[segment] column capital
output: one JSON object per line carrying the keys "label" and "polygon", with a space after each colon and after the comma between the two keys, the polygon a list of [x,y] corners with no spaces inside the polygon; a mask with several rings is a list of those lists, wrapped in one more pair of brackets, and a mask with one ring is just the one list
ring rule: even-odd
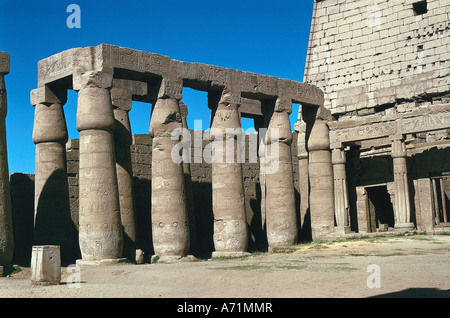
{"label": "column capital", "polygon": [[180,114],[183,119],[186,119],[188,115],[188,110],[187,106],[184,102],[180,101],[179,104],[180,110]]}
{"label": "column capital", "polygon": [[4,75],[9,74],[10,68],[10,57],[9,53],[0,51],[0,75]]}
{"label": "column capital", "polygon": [[183,99],[182,98],[183,83],[181,79],[177,78],[165,77],[162,80],[159,90],[158,95],[158,99],[162,99],[171,98],[179,100]]}
{"label": "column capital", "polygon": [[332,163],[333,165],[340,164],[345,164],[346,162],[346,156],[344,147],[341,144],[341,147],[333,148],[332,151]]}
{"label": "column capital", "polygon": [[405,141],[402,135],[396,135],[392,136],[389,136],[389,140],[390,139],[392,143],[391,150],[391,154],[392,158],[403,158],[407,156]]}
{"label": "column capital", "polygon": [[282,96],[280,97],[278,97],[275,103],[275,107],[274,110],[276,112],[285,112],[289,114],[293,113],[292,112],[292,100],[289,99]]}
{"label": "column capital", "polygon": [[231,105],[236,105],[238,109],[241,103],[241,94],[240,92],[233,89],[227,88],[225,88],[222,92],[219,102],[219,104],[225,104],[226,106]]}
{"label": "column capital", "polygon": [[65,104],[67,100],[67,90],[63,89],[64,90],[59,90],[56,93],[47,86],[44,86],[31,90],[30,95],[30,101],[31,105],[35,106],[38,104],[43,104],[47,105],[56,104]]}

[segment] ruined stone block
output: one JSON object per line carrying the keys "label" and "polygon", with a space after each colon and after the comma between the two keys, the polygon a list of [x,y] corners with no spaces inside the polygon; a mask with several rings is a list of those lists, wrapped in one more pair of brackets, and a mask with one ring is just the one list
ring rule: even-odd
{"label": "ruined stone block", "polygon": [[56,285],[60,283],[61,277],[61,271],[60,250],[59,246],[49,245],[45,245],[43,246],[33,246],[32,252],[31,267],[32,273],[31,277],[31,281],[33,285]]}

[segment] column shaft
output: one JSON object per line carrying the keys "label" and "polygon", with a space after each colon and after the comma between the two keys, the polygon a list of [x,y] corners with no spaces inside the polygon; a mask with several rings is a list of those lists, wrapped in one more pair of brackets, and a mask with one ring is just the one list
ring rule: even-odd
{"label": "column shaft", "polygon": [[151,119],[150,129],[150,133],[153,137],[152,164],[152,191],[151,196],[152,230],[153,244],[155,255],[161,258],[178,258],[185,257],[189,251],[190,243],[190,238],[189,225],[187,211],[185,187],[183,167],[183,162],[178,162],[172,159],[172,150],[179,141],[171,139],[171,134],[175,129],[182,128],[179,100],[174,98],[158,98],[154,106]]}
{"label": "column shaft", "polygon": [[292,138],[292,133],[288,113],[284,111],[275,111],[270,120],[267,133],[267,144],[266,165],[263,170],[265,174],[266,198],[266,219],[267,237],[269,246],[269,250],[277,246],[285,246],[297,243],[298,234],[297,223],[297,219],[295,207],[295,193],[293,177],[291,148]]}
{"label": "column shaft", "polygon": [[312,236],[313,240],[325,238],[334,231],[334,188],[332,162],[329,137],[329,130],[325,121],[321,119],[316,119],[311,130],[308,142],[309,162],[310,194],[310,208]]}
{"label": "column shaft", "polygon": [[248,234],[245,207],[242,168],[242,163],[237,159],[238,151],[238,140],[242,141],[239,135],[242,131],[240,117],[238,110],[239,102],[239,96],[233,93],[225,93],[224,91],[215,112],[211,128],[212,142],[212,182],[214,225],[214,233],[213,237],[215,249],[213,256],[234,255],[239,255],[246,253],[248,245]]}
{"label": "column shaft", "polygon": [[348,196],[345,161],[346,162],[345,152],[343,148],[336,148],[332,150],[332,158],[334,178],[335,211],[335,216],[337,229],[344,232],[344,233],[349,230],[349,209]]}
{"label": "column shaft", "polygon": [[80,133],[79,186],[79,239],[82,257],[82,261],[92,261],[96,262],[104,260],[121,258],[122,254],[123,242],[117,179],[114,143],[114,132],[115,123],[109,90],[102,87],[88,86],[80,89],[78,97],[77,128]]}
{"label": "column shaft", "polygon": [[308,159],[308,153],[306,147],[306,123],[301,122],[298,124],[297,149],[299,179],[300,205],[300,211],[301,234],[304,239],[310,239],[311,234],[310,232],[309,223],[306,218],[309,216],[309,182]]}
{"label": "column shaft", "polygon": [[11,263],[14,250],[13,229],[11,205],[10,191],[9,174],[7,150],[6,133],[5,119],[7,112],[7,108],[6,89],[3,75],[0,69],[0,265],[4,265]]}
{"label": "column shaft", "polygon": [[391,155],[393,159],[394,180],[395,188],[395,223],[394,228],[413,228],[414,224],[411,221],[411,213],[409,192],[406,157],[407,156],[405,143],[403,138],[399,136],[391,136],[392,146],[392,151]]}
{"label": "column shaft", "polygon": [[136,229],[133,176],[131,160],[131,152],[130,148],[132,141],[131,126],[129,118],[129,111],[119,108],[114,108],[114,115],[116,122],[114,134],[115,147],[116,167],[119,197],[121,220],[123,231],[123,256],[129,258],[133,263],[136,259],[136,244],[137,236]]}

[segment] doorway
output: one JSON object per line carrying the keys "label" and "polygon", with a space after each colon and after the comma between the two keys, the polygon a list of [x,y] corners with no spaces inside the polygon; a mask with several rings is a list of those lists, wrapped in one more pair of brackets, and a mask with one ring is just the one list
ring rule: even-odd
{"label": "doorway", "polygon": [[368,228],[369,232],[376,232],[387,231],[389,227],[394,227],[394,215],[393,206],[386,185],[380,185],[378,186],[366,187],[368,198]]}

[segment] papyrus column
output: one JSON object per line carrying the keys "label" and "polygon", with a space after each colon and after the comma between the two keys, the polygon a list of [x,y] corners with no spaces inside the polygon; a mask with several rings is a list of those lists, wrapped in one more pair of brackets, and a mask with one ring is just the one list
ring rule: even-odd
{"label": "papyrus column", "polygon": [[9,54],[5,52],[0,52],[0,265],[5,265],[11,263],[14,250],[13,229],[10,192],[9,174],[7,148],[6,133],[6,126],[5,126],[7,111],[7,102],[5,81],[4,76],[9,73]]}
{"label": "papyrus column", "polygon": [[113,86],[110,91],[115,121],[116,121],[114,133],[115,148],[116,166],[118,185],[121,220],[123,231],[123,256],[134,262],[140,262],[141,251],[137,251],[137,232],[135,210],[133,175],[131,159],[131,155],[132,133],[129,115],[132,105],[132,95],[145,95],[147,92],[147,87],[145,83],[127,80],[113,79]]}
{"label": "papyrus column", "polygon": [[[194,202],[192,182],[190,162],[191,158],[191,142],[189,142],[189,146],[188,150],[183,148],[182,152],[186,151],[183,157],[188,160],[183,160],[183,168],[185,183],[186,200],[188,217],[189,222],[190,240],[190,250],[194,252],[197,248],[196,228],[195,217],[195,206]],[[179,104],[182,123],[182,126],[186,131],[187,134],[189,130],[187,122],[188,110],[187,106],[184,102],[180,101]],[[189,131],[189,141],[193,140]]]}
{"label": "papyrus column", "polygon": [[216,108],[211,127],[212,149],[212,185],[214,224],[214,233],[213,237],[215,250],[212,257],[229,256],[237,256],[247,253],[248,241],[248,235],[245,206],[242,167],[238,154],[239,141],[242,141],[240,133],[242,133],[240,116],[238,109],[240,102],[240,94],[235,92],[224,90]]}
{"label": "papyrus column", "polygon": [[31,104],[35,106],[35,111],[33,135],[33,140],[36,145],[35,197],[34,240],[34,245],[59,245],[62,262],[71,261],[74,254],[73,245],[73,233],[74,227],[71,220],[66,161],[66,143],[68,139],[68,135],[63,106],[66,101],[66,90],[55,92],[46,86],[31,91],[30,98]]}
{"label": "papyrus column", "polygon": [[172,156],[172,151],[180,140],[171,137],[175,129],[182,129],[182,122],[179,105],[182,95],[182,84],[165,79],[164,78],[152,113],[149,132],[153,138],[152,153],[152,184],[151,203],[152,237],[155,256],[168,260],[186,257],[190,246],[190,236],[187,209],[184,177],[183,162],[174,160],[176,156]]}
{"label": "papyrus column", "polygon": [[112,74],[100,71],[88,71],[83,74],[74,77],[74,89],[78,90],[77,128],[80,133],[79,186],[79,239],[82,258],[83,262],[98,262],[121,259],[122,255],[123,241],[117,179],[114,140],[115,119],[111,102],[110,91],[112,84]]}
{"label": "papyrus column", "polygon": [[393,159],[394,181],[394,186],[395,192],[394,196],[395,204],[395,221],[394,228],[399,229],[409,229],[414,228],[414,224],[411,221],[411,212],[409,192],[406,157],[407,155],[405,142],[402,135],[389,136],[392,143],[391,154]]}
{"label": "papyrus column", "polygon": [[271,251],[272,247],[293,245],[297,242],[298,234],[295,198],[295,190],[294,186],[291,149],[292,135],[288,111],[292,108],[290,101],[284,101],[278,99],[275,106],[275,110],[272,115],[268,126],[268,130],[266,136],[266,147],[265,166],[262,167],[262,173],[265,173],[266,201],[266,224],[268,244]]}
{"label": "papyrus column", "polygon": [[332,150],[332,159],[334,178],[334,190],[335,210],[336,230],[343,234],[350,232],[349,221],[349,211],[348,192],[347,188],[346,167],[345,165],[346,161],[346,155],[343,146],[337,147]]}
{"label": "papyrus column", "polygon": [[298,121],[295,125],[294,129],[298,132],[297,141],[297,153],[298,163],[299,181],[300,203],[300,208],[301,228],[302,226],[301,235],[304,240],[305,239],[310,238],[310,229],[308,229],[309,223],[307,219],[309,216],[309,183],[308,160],[308,154],[306,144],[306,123],[302,119],[301,110],[299,109]]}
{"label": "papyrus column", "polygon": [[313,124],[307,144],[309,155],[310,200],[311,227],[313,240],[325,238],[334,231],[334,187],[332,161],[330,148],[329,129],[324,119],[316,118]]}

